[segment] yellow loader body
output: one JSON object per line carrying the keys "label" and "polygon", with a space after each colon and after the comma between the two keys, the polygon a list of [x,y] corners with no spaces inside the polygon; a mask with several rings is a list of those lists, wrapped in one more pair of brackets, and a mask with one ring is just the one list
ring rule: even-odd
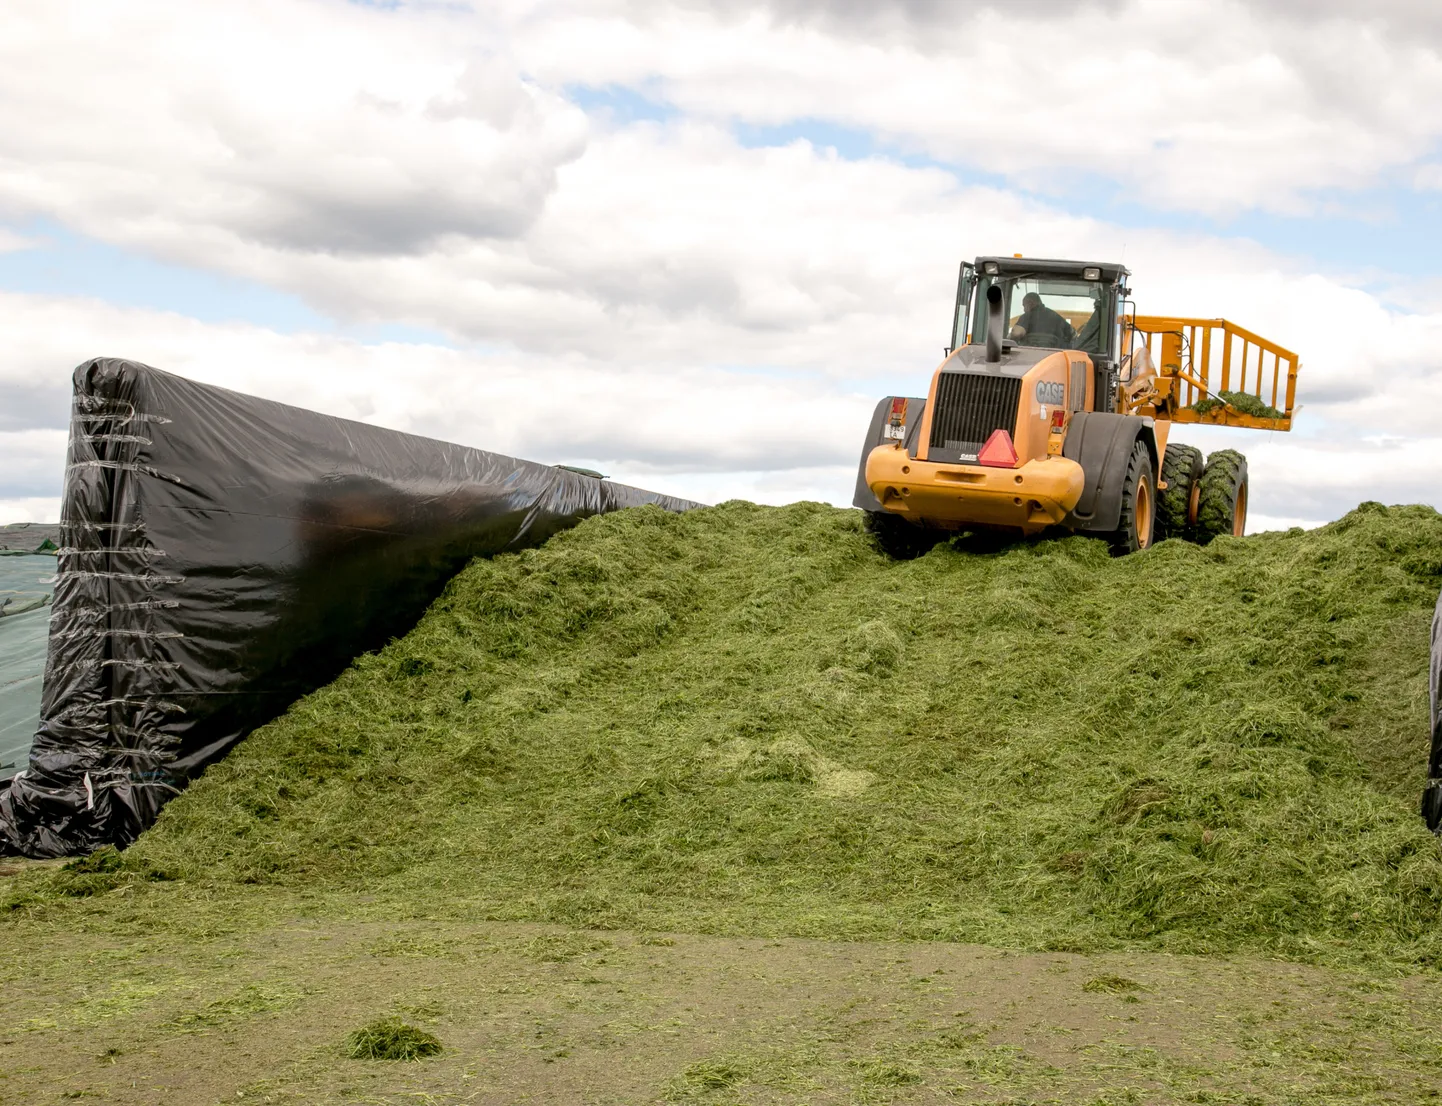
{"label": "yellow loader body", "polygon": [[[941,447],[932,445],[936,409],[947,405],[936,397],[947,387],[958,351],[954,351],[935,371],[928,394],[931,399],[920,424],[917,456],[913,459],[902,443],[883,444],[872,450],[865,463],[865,481],[885,510],[946,529],[975,525],[1017,528],[1030,535],[1061,522],[1077,504],[1085,486],[1082,465],[1061,455],[1070,411],[1084,408],[1093,388],[1093,363],[1085,353],[1064,350],[1045,357],[1016,379],[1016,416],[1006,427],[1015,462],[1006,468],[986,465],[963,454],[934,459]],[[968,402],[965,397],[956,397],[951,404]]]}

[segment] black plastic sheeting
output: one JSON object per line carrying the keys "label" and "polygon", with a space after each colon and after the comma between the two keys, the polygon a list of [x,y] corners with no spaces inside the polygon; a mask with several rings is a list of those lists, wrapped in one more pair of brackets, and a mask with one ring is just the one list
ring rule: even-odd
{"label": "black plastic sheeting", "polygon": [[592,515],[650,503],[678,512],[698,505],[547,466],[310,412],[195,382],[121,359],[95,359],[77,368],[51,628],[39,727],[27,766],[0,796],[0,852],[50,858],[128,843],[154,821],[164,803],[249,733],[343,670],[353,658],[410,629],[452,576],[472,557],[532,546]]}
{"label": "black plastic sheeting", "polygon": [[1421,812],[1428,826],[1433,832],[1442,831],[1442,596],[1439,596],[1431,631],[1430,676],[1430,703],[1431,737],[1427,785],[1422,795]]}

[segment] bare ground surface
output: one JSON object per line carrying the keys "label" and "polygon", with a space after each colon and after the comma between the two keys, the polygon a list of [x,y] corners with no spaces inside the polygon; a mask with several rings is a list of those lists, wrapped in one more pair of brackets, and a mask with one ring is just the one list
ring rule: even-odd
{"label": "bare ground surface", "polygon": [[[540,925],[438,922],[326,922],[298,919],[251,931],[177,941],[174,935],[14,929],[0,969],[5,998],[0,1031],[0,1102],[213,1103],[973,1103],[1419,1103],[1442,1094],[1442,1037],[1435,1024],[1441,990],[1436,975],[1385,976],[1258,960],[1206,960],[1150,954],[1019,954],[968,945],[752,939],[580,931]],[[393,1014],[440,1037],[443,1054],[415,1063],[351,1060],[343,1049],[350,1030]]]}

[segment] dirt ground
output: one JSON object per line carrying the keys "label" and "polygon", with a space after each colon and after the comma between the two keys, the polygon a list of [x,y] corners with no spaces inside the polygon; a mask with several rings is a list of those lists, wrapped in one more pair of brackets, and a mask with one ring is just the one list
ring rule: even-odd
{"label": "dirt ground", "polygon": [[[1442,1096],[1442,1036],[1435,1027],[1440,985],[1436,976],[1380,977],[1266,961],[1221,961],[1150,955],[1017,954],[965,945],[825,942],[576,931],[544,926],[439,922],[326,922],[298,919],[250,933],[195,938],[173,952],[173,936],[51,932],[5,952],[3,1028],[0,1032],[0,1103],[41,1103],[82,1100],[121,1104],[304,1103],[640,1104],[645,1103],[1071,1103],[1099,1106],[1126,1103],[1418,1103]],[[393,1014],[440,1037],[444,1052],[420,1062],[357,1061],[345,1057],[345,1036],[363,1023]]]}

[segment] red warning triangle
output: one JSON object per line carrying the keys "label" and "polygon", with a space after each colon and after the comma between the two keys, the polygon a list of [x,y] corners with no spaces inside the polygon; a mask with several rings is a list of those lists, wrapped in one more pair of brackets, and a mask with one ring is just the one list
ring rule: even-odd
{"label": "red warning triangle", "polygon": [[978,454],[978,464],[985,466],[1007,468],[1016,468],[1018,457],[1009,433],[1004,429],[997,429],[990,436]]}

